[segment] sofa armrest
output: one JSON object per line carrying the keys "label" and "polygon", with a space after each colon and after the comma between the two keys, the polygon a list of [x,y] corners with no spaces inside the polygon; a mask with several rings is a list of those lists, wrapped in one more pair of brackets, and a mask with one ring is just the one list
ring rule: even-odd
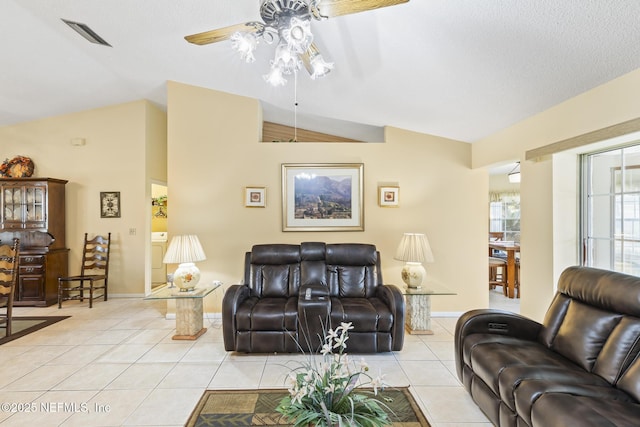
{"label": "sofa armrest", "polygon": [[542,325],[535,321],[518,314],[501,310],[485,309],[476,309],[465,313],[457,320],[454,336],[454,342],[456,362],[456,367],[458,376],[462,381],[463,355],[463,347],[465,338],[470,335],[475,334],[490,334],[515,337],[526,340],[533,341],[537,341]]}
{"label": "sofa armrest", "polygon": [[376,296],[386,303],[392,313],[394,321],[392,335],[393,339],[392,346],[392,351],[398,351],[402,350],[404,339],[405,317],[405,303],[404,298],[400,290],[395,285],[380,285],[377,289],[377,294]]}
{"label": "sofa armrest", "polygon": [[236,345],[235,340],[236,334],[236,324],[235,319],[237,310],[240,304],[250,296],[250,288],[245,285],[240,285],[236,284],[229,287],[225,293],[223,298],[222,307],[223,336],[225,349],[227,351],[236,351]]}

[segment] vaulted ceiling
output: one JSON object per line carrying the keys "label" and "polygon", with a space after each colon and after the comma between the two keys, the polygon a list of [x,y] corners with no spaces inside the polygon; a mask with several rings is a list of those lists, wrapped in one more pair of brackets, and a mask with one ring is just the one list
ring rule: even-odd
{"label": "vaulted ceiling", "polygon": [[[307,128],[357,139],[371,139],[377,130],[386,125],[471,142],[475,141],[634,69],[640,68],[640,2],[636,0],[414,0],[401,5],[311,22],[316,43],[326,58],[335,63],[335,69],[324,79],[313,80],[303,71],[286,86],[274,88],[263,81],[275,46],[259,44],[254,64],[242,62],[228,41],[204,46],[189,45],[183,36],[252,20],[260,20],[258,0],[5,0],[0,3],[0,126],[140,99],[166,105],[166,80],[172,80],[259,99],[265,108],[265,119],[292,125],[295,99],[298,103],[297,113]],[[68,27],[61,18],[87,24],[113,47],[89,43]]]}

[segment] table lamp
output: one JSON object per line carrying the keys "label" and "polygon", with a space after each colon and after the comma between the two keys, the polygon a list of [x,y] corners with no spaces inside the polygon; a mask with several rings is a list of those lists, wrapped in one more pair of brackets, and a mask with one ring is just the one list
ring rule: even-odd
{"label": "table lamp", "polygon": [[174,282],[180,289],[180,291],[189,291],[193,290],[200,280],[200,272],[194,263],[205,260],[206,256],[197,236],[195,235],[177,235],[172,238],[163,260],[164,264],[180,264],[174,273]]}
{"label": "table lamp", "polygon": [[426,270],[421,263],[434,261],[433,255],[427,238],[425,234],[413,233],[404,233],[403,237],[397,249],[394,259],[405,262],[402,272],[402,280],[406,283],[409,288],[420,288],[426,275]]}

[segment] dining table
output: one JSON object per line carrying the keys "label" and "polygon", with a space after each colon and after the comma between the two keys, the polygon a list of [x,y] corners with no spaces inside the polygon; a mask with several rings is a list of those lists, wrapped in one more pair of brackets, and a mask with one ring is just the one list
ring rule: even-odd
{"label": "dining table", "polygon": [[515,298],[516,264],[516,253],[520,253],[520,245],[514,242],[496,241],[489,241],[489,256],[495,256],[492,251],[497,250],[506,252],[507,256],[507,294],[508,298]]}

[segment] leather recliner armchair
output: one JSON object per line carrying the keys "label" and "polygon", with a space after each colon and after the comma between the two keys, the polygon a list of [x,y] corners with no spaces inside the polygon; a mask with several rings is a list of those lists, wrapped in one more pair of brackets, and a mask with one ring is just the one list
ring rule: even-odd
{"label": "leather recliner armchair", "polygon": [[354,329],[349,332],[348,351],[358,353],[398,351],[403,347],[405,309],[403,296],[396,286],[383,284],[379,253],[373,244],[327,244],[320,242],[306,242],[299,245],[287,244],[275,244],[255,245],[245,256],[244,284],[231,286],[225,293],[222,306],[224,343],[226,351],[251,352],[285,352],[316,351],[326,330],[343,322],[352,322]]}
{"label": "leather recliner armchair", "polygon": [[616,272],[586,267],[569,267],[561,274],[555,296],[542,323],[514,313],[487,309],[469,311],[459,318],[455,332],[455,360],[458,377],[475,402],[496,427],[546,427],[555,426],[590,427],[636,427],[640,425],[640,278]]}

